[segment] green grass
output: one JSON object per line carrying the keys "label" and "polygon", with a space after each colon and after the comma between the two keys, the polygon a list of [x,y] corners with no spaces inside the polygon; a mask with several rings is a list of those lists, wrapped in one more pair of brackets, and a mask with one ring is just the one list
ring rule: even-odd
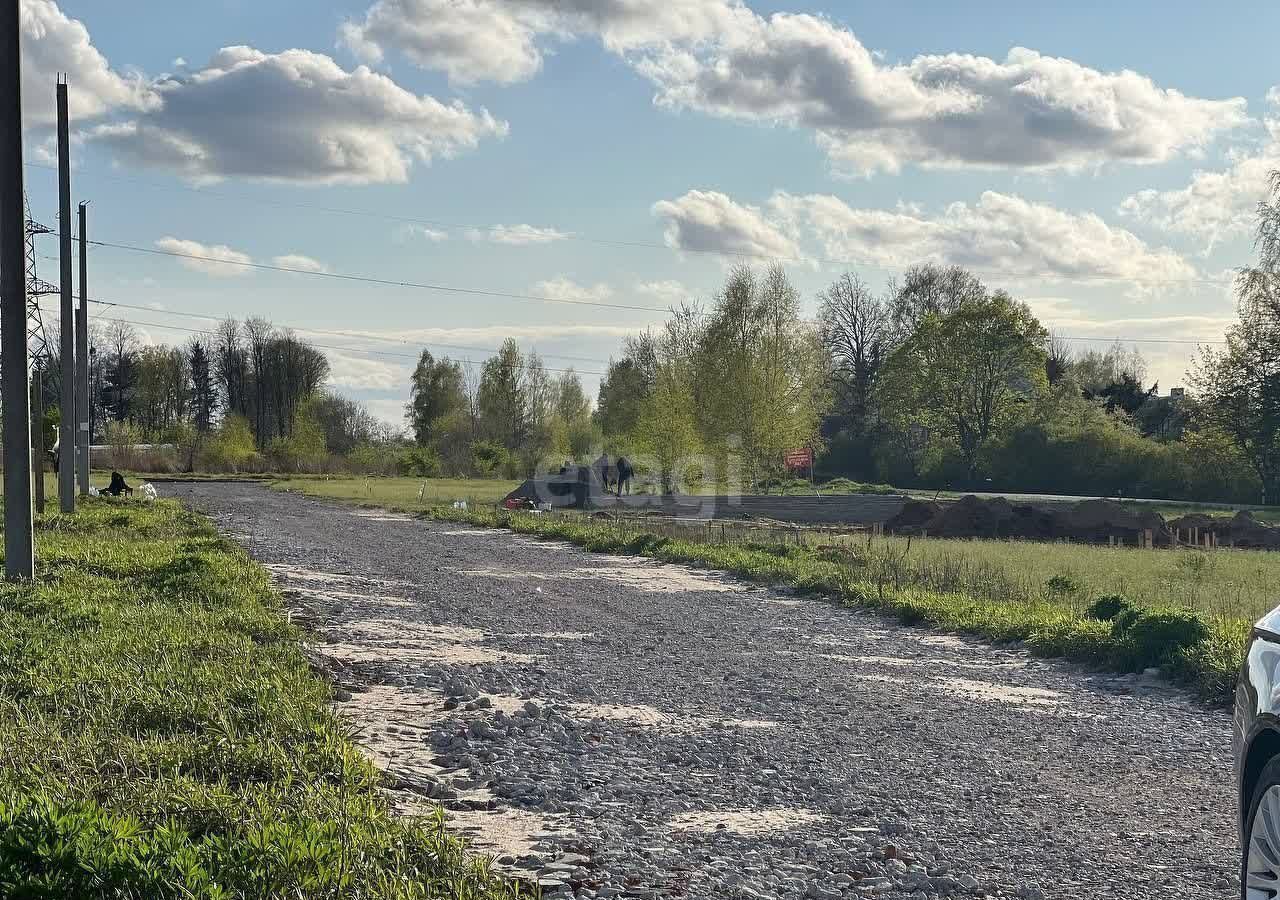
{"label": "green grass", "polygon": [[[443,507],[430,511],[429,516],[573,542],[592,551],[643,554],[660,560],[725,571],[762,583],[791,586],[851,605],[882,610],[908,622],[977,635],[996,642],[1019,641],[1040,655],[1063,657],[1119,671],[1137,671],[1157,665],[1214,701],[1226,701],[1234,684],[1251,618],[1242,608],[1189,609],[1188,591],[1131,595],[1141,615],[1117,625],[1086,616],[1086,608],[1102,595],[1115,592],[1106,585],[1132,565],[1146,572],[1146,580],[1132,577],[1125,585],[1150,588],[1154,579],[1208,578],[1203,572],[1183,573],[1181,559],[1204,560],[1250,576],[1259,603],[1265,580],[1280,568],[1265,552],[1231,551],[1208,555],[1193,551],[1130,551],[1091,547],[983,542],[917,541],[908,549],[906,539],[829,547],[727,543],[666,536],[633,521],[616,522],[575,516],[545,516],[488,509],[458,510]],[[1169,643],[1167,636],[1182,629],[1185,622],[1197,637],[1185,647]],[[992,573],[1002,573],[1007,583],[992,590],[985,586]],[[1179,567],[1179,572],[1156,574],[1161,565]],[[716,530],[703,528],[698,534],[713,538]],[[1054,572],[1039,584],[1039,574]]]}
{"label": "green grass", "polygon": [[462,843],[445,834],[441,820],[411,821],[391,816],[378,788],[380,775],[356,748],[329,706],[330,688],[310,671],[299,631],[288,623],[266,574],[245,552],[174,503],[118,503],[106,499],[88,502],[73,516],[54,515],[39,521],[37,582],[0,587],[0,897],[229,898],[233,897],[506,898],[516,890],[465,855]]}
{"label": "green grass", "polygon": [[518,486],[518,482],[492,479],[432,479],[393,477],[377,477],[325,478],[288,476],[275,479],[272,484],[276,489],[301,493],[313,496],[379,506],[389,506],[408,511],[421,511],[463,499],[472,505],[494,505]]}

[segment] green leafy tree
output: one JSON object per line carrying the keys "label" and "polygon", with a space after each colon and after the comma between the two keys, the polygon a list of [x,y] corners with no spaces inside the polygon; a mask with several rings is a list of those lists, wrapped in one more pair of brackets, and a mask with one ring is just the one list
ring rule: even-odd
{"label": "green leafy tree", "polygon": [[740,446],[747,475],[754,481],[762,474],[779,470],[786,450],[817,444],[819,423],[827,408],[826,371],[816,330],[800,318],[798,293],[778,265],[759,276],[746,266],[732,271],[702,330],[696,334],[696,397],[700,432],[707,449],[723,463],[732,442]]}
{"label": "green leafy tree", "polygon": [[611,360],[605,377],[600,384],[595,415],[597,424],[606,440],[631,433],[638,419],[641,406],[653,390],[658,362],[656,342],[648,332],[626,340],[622,357],[617,360]]}
{"label": "green leafy tree", "polygon": [[429,446],[439,435],[439,427],[442,422],[466,406],[464,375],[461,365],[447,358],[436,360],[428,350],[423,350],[411,377],[410,390],[410,401],[405,410],[417,443],[421,446]]}
{"label": "green leafy tree", "polygon": [[660,478],[665,494],[678,491],[686,469],[698,454],[701,444],[697,427],[695,402],[686,378],[682,378],[674,365],[668,364],[659,369],[654,389],[641,405],[632,440],[633,446],[651,460]]}
{"label": "green leafy tree", "polygon": [[522,447],[527,435],[526,405],[524,391],[524,358],[515,339],[507,339],[496,355],[484,362],[477,394],[477,405],[480,430],[485,438],[498,443],[509,451],[515,451]]}
{"label": "green leafy tree", "polygon": [[1280,170],[1271,174],[1268,198],[1259,204],[1257,239],[1259,258],[1255,266],[1242,271],[1237,281],[1238,322],[1227,330],[1225,348],[1203,348],[1188,378],[1195,393],[1199,420],[1227,434],[1261,481],[1263,503],[1274,503],[1280,496]]}
{"label": "green leafy tree", "polygon": [[927,313],[916,331],[888,358],[878,394],[882,414],[905,431],[921,427],[958,454],[970,483],[976,482],[981,454],[991,438],[1014,423],[1020,410],[1048,385],[1045,373],[1047,333],[1027,307],[1000,292],[989,297],[963,302],[948,314]]}

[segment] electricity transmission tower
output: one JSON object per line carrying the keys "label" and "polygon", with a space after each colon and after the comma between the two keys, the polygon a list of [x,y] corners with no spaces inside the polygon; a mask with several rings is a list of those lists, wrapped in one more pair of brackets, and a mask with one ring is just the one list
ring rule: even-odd
{"label": "electricity transmission tower", "polygon": [[28,197],[24,195],[24,204],[26,264],[25,278],[27,325],[27,338],[31,379],[32,441],[32,453],[34,500],[36,509],[43,513],[45,502],[44,467],[46,455],[44,444],[44,424],[46,373],[52,370],[48,336],[45,327],[39,302],[41,297],[58,293],[58,288],[40,279],[37,270],[35,238],[40,235],[53,233],[51,229],[35,221],[32,216]]}
{"label": "electricity transmission tower", "polygon": [[53,234],[53,230],[33,220],[28,197],[24,197],[25,215],[26,267],[25,278],[28,340],[30,365],[34,371],[41,372],[48,368],[50,357],[48,338],[43,321],[39,300],[41,296],[53,295],[59,292],[58,288],[40,279],[37,272],[35,239],[38,235]]}

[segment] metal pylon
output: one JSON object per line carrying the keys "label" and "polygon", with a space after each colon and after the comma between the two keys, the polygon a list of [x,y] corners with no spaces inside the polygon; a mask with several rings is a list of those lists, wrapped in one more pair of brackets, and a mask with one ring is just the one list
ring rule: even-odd
{"label": "metal pylon", "polygon": [[51,229],[35,221],[32,216],[28,197],[24,197],[25,211],[26,263],[26,297],[29,357],[31,369],[47,370],[50,359],[49,340],[43,321],[39,300],[41,296],[57,294],[60,289],[38,278],[35,240],[36,236],[54,233]]}

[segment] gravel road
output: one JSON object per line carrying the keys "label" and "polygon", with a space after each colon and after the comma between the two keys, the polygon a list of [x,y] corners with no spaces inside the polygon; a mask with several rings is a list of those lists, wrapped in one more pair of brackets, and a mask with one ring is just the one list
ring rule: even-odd
{"label": "gravel road", "polygon": [[808,897],[1227,898],[1236,896],[1228,715],[1201,707],[1161,683],[1100,675],[963,638],[898,626],[875,616],[706,573],[635,558],[593,555],[567,545],[354,509],[238,484],[171,484],[161,489],[208,513],[274,571],[292,606],[324,635],[316,657],[339,683],[340,709],[362,729],[362,740],[395,781],[395,802],[415,812],[442,802],[456,825],[511,869],[540,879],[546,897]]}

